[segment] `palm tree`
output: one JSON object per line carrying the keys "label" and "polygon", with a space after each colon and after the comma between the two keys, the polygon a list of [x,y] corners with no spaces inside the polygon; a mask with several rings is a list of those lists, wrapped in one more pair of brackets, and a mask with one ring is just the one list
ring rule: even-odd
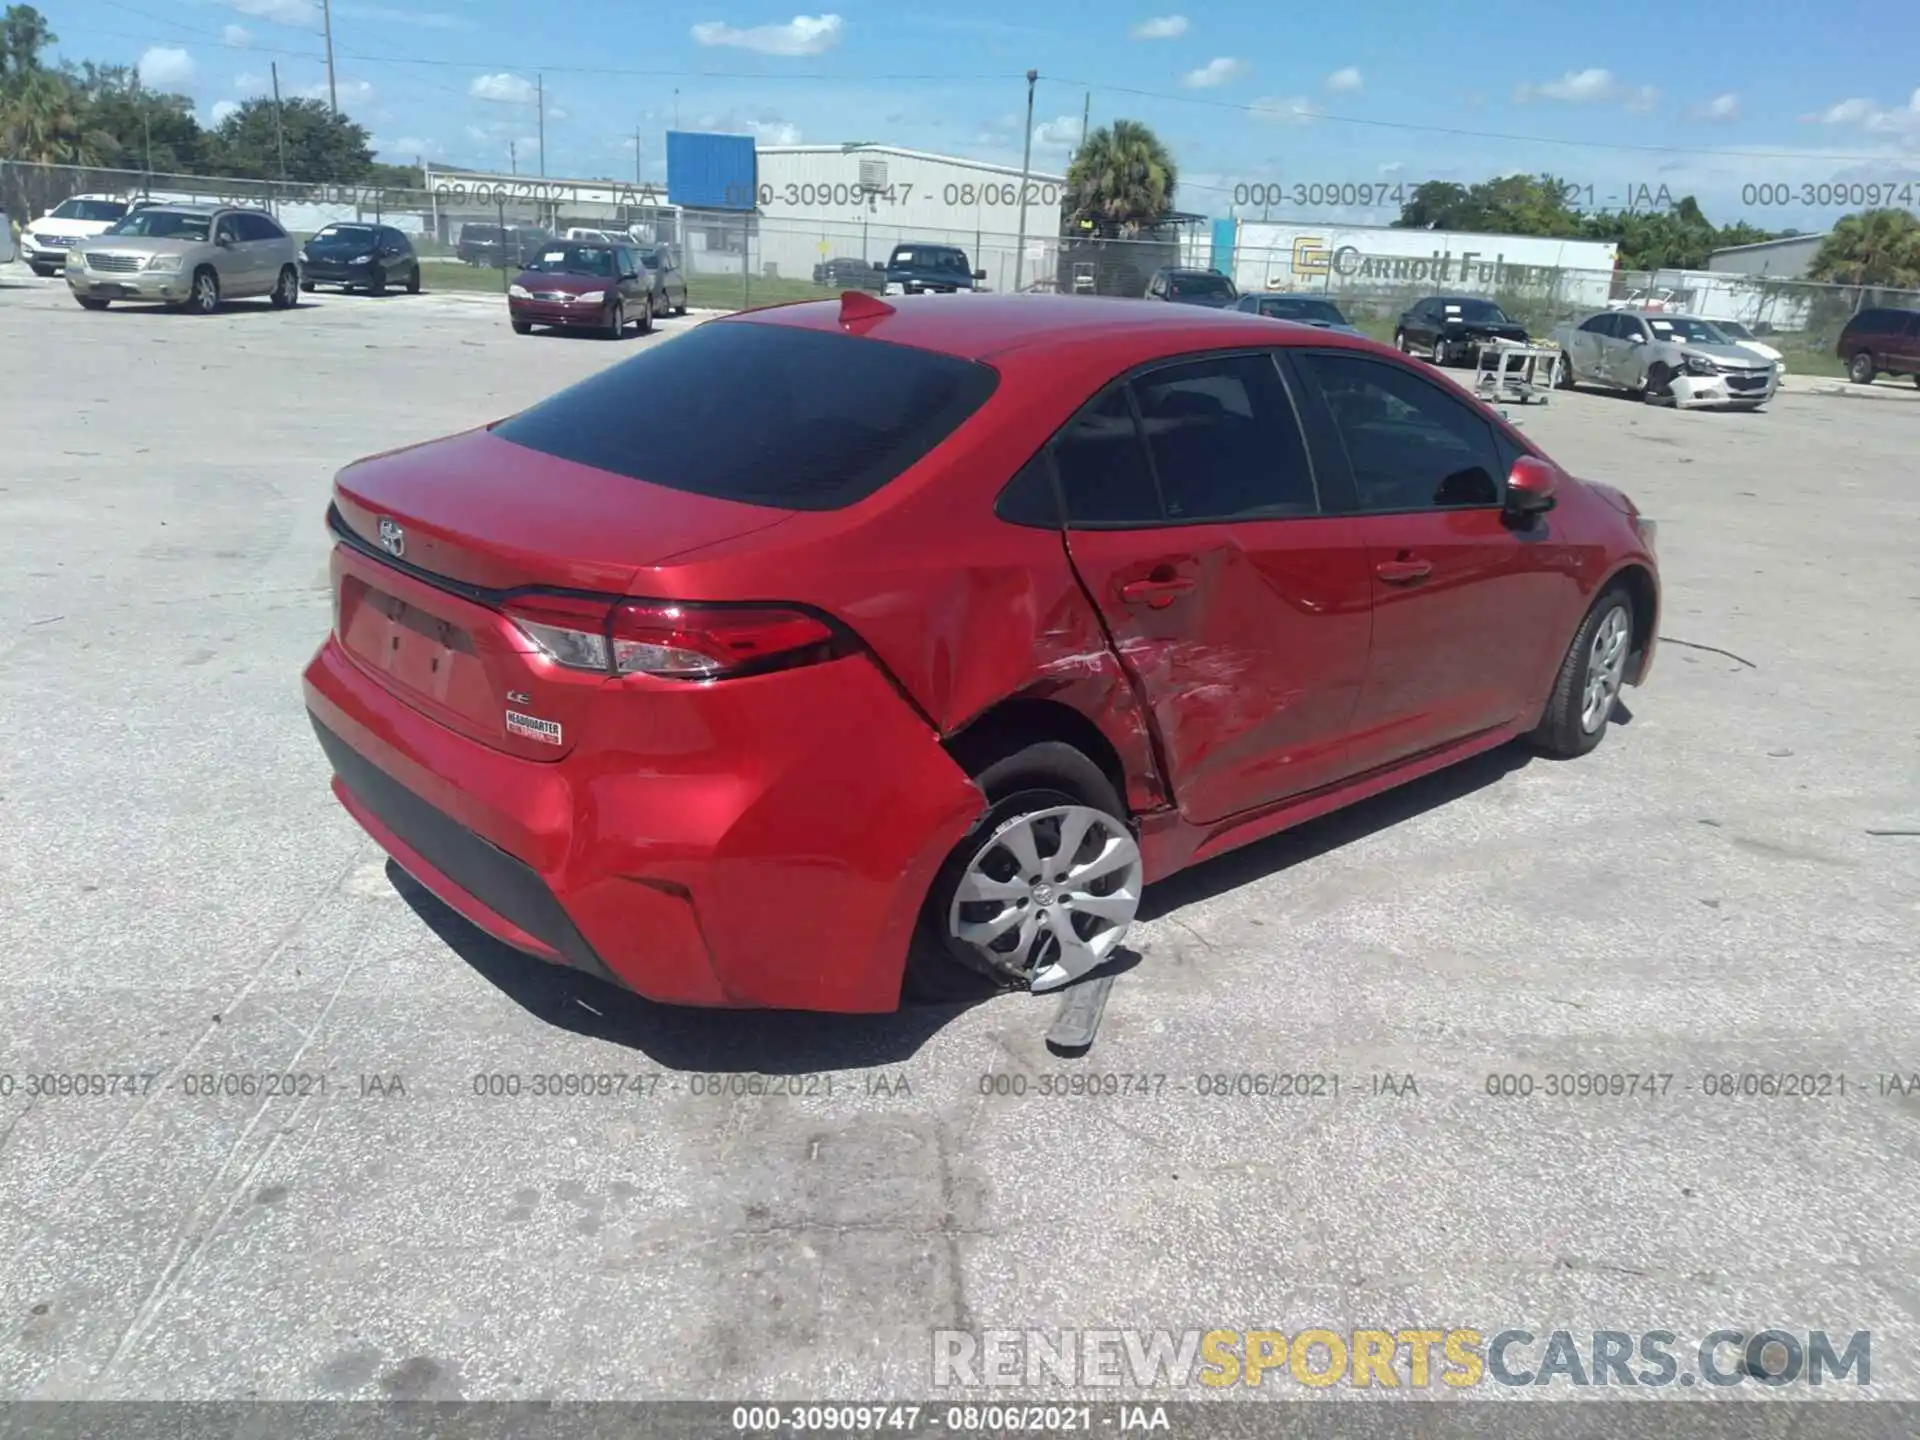
{"label": "palm tree", "polygon": [[1068,169],[1066,211],[1078,228],[1131,237],[1168,213],[1172,206],[1177,179],[1176,166],[1164,144],[1145,124],[1120,119],[1089,134]]}
{"label": "palm tree", "polygon": [[10,89],[0,109],[0,148],[17,161],[40,165],[98,166],[114,141],[92,123],[84,99],[69,79],[55,72],[40,70],[26,73]]}
{"label": "palm tree", "polygon": [[1848,285],[1906,289],[1920,288],[1920,220],[1906,210],[1890,209],[1870,210],[1840,218],[1821,245],[1808,269],[1808,279]]}

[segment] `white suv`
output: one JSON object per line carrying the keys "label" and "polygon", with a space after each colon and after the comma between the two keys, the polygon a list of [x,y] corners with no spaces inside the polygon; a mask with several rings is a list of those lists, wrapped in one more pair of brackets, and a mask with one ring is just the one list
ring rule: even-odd
{"label": "white suv", "polygon": [[83,240],[98,235],[127,215],[131,202],[111,196],[90,194],[70,197],[39,218],[24,226],[21,238],[21,256],[39,276],[51,276],[64,267],[67,255]]}

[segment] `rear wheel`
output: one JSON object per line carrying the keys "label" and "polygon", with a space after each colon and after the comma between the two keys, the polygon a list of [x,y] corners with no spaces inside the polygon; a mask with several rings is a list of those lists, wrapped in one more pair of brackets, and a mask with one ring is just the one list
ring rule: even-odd
{"label": "rear wheel", "polygon": [[655,297],[650,293],[647,302],[643,307],[643,311],[638,327],[640,334],[647,335],[653,331],[656,316]]}
{"label": "rear wheel", "polygon": [[1870,352],[1863,350],[1853,355],[1849,361],[1848,370],[1849,379],[1854,383],[1863,385],[1872,383],[1875,377],[1876,369]]}
{"label": "rear wheel", "polygon": [[1656,364],[1647,371],[1646,385],[1640,396],[1647,404],[1662,404],[1673,400],[1672,382],[1674,377],[1672,371],[1665,364]]}
{"label": "rear wheel", "polygon": [[1394,337],[1395,346],[1402,354],[1411,354],[1411,349],[1404,330],[1396,330]]}
{"label": "rear wheel", "polygon": [[1436,335],[1433,341],[1432,348],[1431,363],[1438,367],[1444,367],[1447,363],[1449,357],[1447,344],[1443,336]]}
{"label": "rear wheel", "polygon": [[[688,305],[684,293],[681,301],[672,307],[672,314],[677,317],[682,317],[686,315],[688,311]],[[1920,375],[1915,378],[1920,381]]]}
{"label": "rear wheel", "polygon": [[1557,362],[1555,373],[1555,388],[1563,390],[1572,390],[1576,387],[1570,355],[1563,352]]}
{"label": "rear wheel", "polygon": [[1625,588],[1613,588],[1603,593],[1584,618],[1564,658],[1542,720],[1529,738],[1543,752],[1567,759],[1588,753],[1601,742],[1624,680],[1633,630],[1632,602]]}
{"label": "rear wheel", "polygon": [[300,287],[296,268],[290,265],[282,268],[270,297],[273,307],[283,309],[292,308],[297,304]]}
{"label": "rear wheel", "polygon": [[903,994],[911,1000],[946,1001],[974,998],[1008,988],[1057,989],[1101,965],[1121,942],[1138,909],[1143,879],[1141,857],[1121,800],[1107,776],[1079,750],[1063,742],[1042,740],[987,765],[974,777],[989,806],[944,862],[929,892],[909,957]]}
{"label": "rear wheel", "polygon": [[83,296],[77,296],[76,299],[82,308],[92,311],[103,311],[107,309],[110,303],[109,299]]}
{"label": "rear wheel", "polygon": [[616,299],[609,307],[604,327],[604,337],[610,340],[619,340],[623,337],[626,321],[623,303]]}

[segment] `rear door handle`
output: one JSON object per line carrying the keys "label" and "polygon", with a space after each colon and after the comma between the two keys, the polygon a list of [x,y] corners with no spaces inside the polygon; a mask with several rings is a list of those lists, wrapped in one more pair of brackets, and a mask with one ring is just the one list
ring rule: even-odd
{"label": "rear door handle", "polygon": [[1415,583],[1426,578],[1431,574],[1432,566],[1430,562],[1413,559],[1397,559],[1379,562],[1375,568],[1377,577],[1384,583],[1402,585]]}
{"label": "rear door handle", "polygon": [[1120,592],[1123,601],[1133,604],[1143,603],[1159,608],[1171,603],[1177,596],[1192,590],[1196,584],[1191,578],[1173,576],[1165,578],[1144,578],[1125,583]]}

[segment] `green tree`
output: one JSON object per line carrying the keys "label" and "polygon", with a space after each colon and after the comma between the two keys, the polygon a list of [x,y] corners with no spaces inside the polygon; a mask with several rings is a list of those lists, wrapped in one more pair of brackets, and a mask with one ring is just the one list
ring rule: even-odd
{"label": "green tree", "polygon": [[108,163],[120,169],[172,173],[194,173],[204,159],[207,136],[194,117],[192,100],[187,96],[155,92],[144,88],[132,68],[83,62],[67,71],[87,108],[91,127],[112,140]]}
{"label": "green tree", "polygon": [[1416,228],[1570,238],[1580,235],[1582,217],[1567,204],[1577,188],[1552,175],[1525,175],[1515,174],[1467,186],[1449,182],[1428,182],[1418,186],[1393,225],[1398,228]]}
{"label": "green tree", "polygon": [[40,52],[57,42],[58,37],[51,32],[45,17],[32,6],[13,4],[0,14],[0,87],[6,87],[27,74],[41,69]]}
{"label": "green tree", "polygon": [[287,179],[309,183],[354,181],[365,176],[373,162],[367,129],[343,115],[335,115],[324,102],[302,98],[286,100],[280,105],[277,132],[275,101],[262,97],[245,101],[214,131],[209,148],[210,169],[247,178],[272,179],[280,176],[280,135],[284,135]]}
{"label": "green tree", "polygon": [[1164,217],[1172,208],[1177,181],[1177,169],[1165,145],[1144,123],[1118,120],[1089,134],[1069,167],[1064,211],[1074,229],[1130,237]]}
{"label": "green tree", "polygon": [[1892,208],[1866,211],[1842,217],[1820,246],[1808,268],[1808,279],[1840,284],[1905,289],[1920,288],[1920,218],[1907,211]]}
{"label": "green tree", "polygon": [[0,151],[12,159],[32,164],[98,166],[113,152],[114,138],[95,127],[85,101],[72,81],[59,73],[37,68],[12,79],[0,108]]}

